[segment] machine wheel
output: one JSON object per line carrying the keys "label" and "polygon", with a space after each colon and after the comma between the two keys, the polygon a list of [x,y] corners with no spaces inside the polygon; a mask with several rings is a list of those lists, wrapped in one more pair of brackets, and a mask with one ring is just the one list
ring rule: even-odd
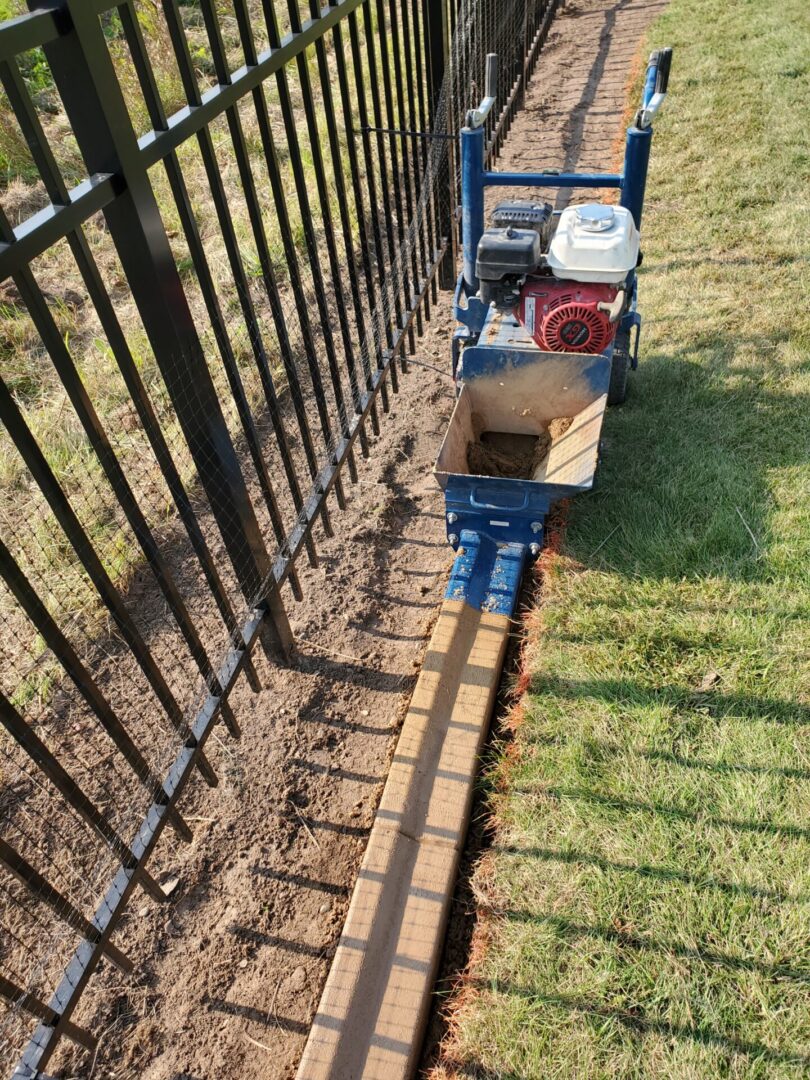
{"label": "machine wheel", "polygon": [[627,392],[627,383],[630,364],[630,340],[628,331],[620,329],[617,333],[614,343],[607,404],[612,406],[624,403]]}

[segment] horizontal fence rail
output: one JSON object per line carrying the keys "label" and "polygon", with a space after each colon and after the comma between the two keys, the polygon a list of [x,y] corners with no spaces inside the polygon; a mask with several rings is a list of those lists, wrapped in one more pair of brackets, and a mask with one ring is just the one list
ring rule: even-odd
{"label": "horizontal fence rail", "polygon": [[192,838],[178,801],[193,778],[218,784],[205,746],[218,724],[231,739],[241,734],[229,697],[240,674],[258,691],[255,646],[283,665],[294,645],[286,605],[305,599],[296,568],[300,557],[318,565],[318,536],[334,536],[360,457],[367,458],[439,294],[455,284],[459,186],[455,140],[467,110],[481,98],[486,52],[500,54],[498,112],[487,119],[488,158],[498,157],[559,0],[208,0],[28,0],[30,9],[0,25],[0,304],[0,997],[0,1072],[29,1080],[70,1065],[73,1075],[96,1045],[93,1010],[81,1007],[84,992],[103,960],[129,975],[138,963],[113,938],[135,890],[162,904],[168,896],[150,858]]}

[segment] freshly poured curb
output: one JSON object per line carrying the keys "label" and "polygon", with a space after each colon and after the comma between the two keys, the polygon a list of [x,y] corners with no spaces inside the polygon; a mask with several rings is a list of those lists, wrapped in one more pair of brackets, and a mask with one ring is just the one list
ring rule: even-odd
{"label": "freshly poured curb", "polygon": [[442,947],[450,902],[470,814],[474,780],[501,673],[510,625],[509,616],[479,610],[460,599],[444,601],[410,705],[355,887],[346,923],[297,1074],[299,1080],[355,1080],[361,1077],[383,1080],[410,1077],[416,1069]]}

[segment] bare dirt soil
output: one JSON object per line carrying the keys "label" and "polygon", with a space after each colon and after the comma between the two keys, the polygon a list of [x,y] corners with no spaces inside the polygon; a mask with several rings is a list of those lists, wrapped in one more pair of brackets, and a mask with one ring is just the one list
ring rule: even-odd
{"label": "bare dirt soil", "polygon": [[193,843],[159,853],[155,869],[160,879],[180,878],[171,904],[163,908],[137,896],[115,939],[135,960],[140,976],[126,980],[107,966],[82,1003],[79,1014],[102,1038],[94,1061],[64,1045],[54,1074],[63,1077],[169,1080],[215,1080],[229,1076],[272,1078],[293,1075],[333,955],[400,725],[446,581],[452,554],[446,543],[442,496],[430,473],[454,400],[447,345],[452,327],[448,294],[442,297],[416,357],[447,370],[447,377],[413,363],[385,415],[367,462],[358,457],[359,484],[346,483],[347,511],[333,510],[334,540],[318,536],[319,569],[299,566],[304,602],[285,596],[298,650],[291,668],[274,667],[257,655],[264,691],[254,696],[242,679],[231,700],[243,729],[240,743],[216,736],[209,744],[209,756],[222,780],[215,791],[195,782],[182,810],[195,832]]}
{"label": "bare dirt soil", "polygon": [[[647,59],[639,54],[640,41],[651,22],[667,6],[667,0],[568,0],[555,18],[522,108],[513,123],[500,158],[501,166],[518,172],[550,167],[566,171],[604,171],[620,165],[622,128],[628,85],[637,65]],[[598,201],[605,192],[580,190],[573,193],[561,191],[553,201],[556,209],[561,209],[570,201]],[[537,190],[510,188],[509,198],[537,198]],[[490,188],[489,199],[503,199],[503,193]]]}
{"label": "bare dirt soil", "polygon": [[[334,952],[398,731],[450,566],[440,491],[429,474],[454,400],[451,379],[414,364],[403,378],[356,486],[346,485],[348,510],[334,514],[338,537],[318,539],[321,567],[299,569],[305,601],[288,604],[299,651],[292,668],[258,664],[265,689],[256,696],[241,682],[232,701],[244,731],[240,743],[215,738],[208,746],[221,780],[215,791],[194,783],[182,809],[196,832],[192,844],[161,853],[155,871],[179,881],[170,906],[136,900],[115,939],[135,960],[139,976],[125,979],[106,966],[81,1004],[79,1018],[102,1036],[93,1059],[65,1048],[49,1070],[55,1075],[93,1080],[214,1080],[234,1076],[272,1080],[293,1075]],[[571,0],[559,15],[501,159],[511,167],[587,167],[610,164],[623,106],[626,81],[641,33],[665,0]],[[416,356],[449,371],[450,295],[444,293]],[[444,985],[464,965],[464,918],[469,908],[462,891],[448,941]]]}

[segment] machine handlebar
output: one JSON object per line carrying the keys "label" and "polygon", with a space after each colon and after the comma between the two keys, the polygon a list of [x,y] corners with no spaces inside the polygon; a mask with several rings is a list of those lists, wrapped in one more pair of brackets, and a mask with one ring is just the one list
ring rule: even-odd
{"label": "machine handlebar", "polygon": [[[636,126],[643,129],[650,127],[655,116],[663,104],[667,91],[673,51],[670,46],[651,52],[648,64],[643,95],[642,106],[636,117]],[[496,103],[499,65],[497,53],[490,53],[486,55],[485,78],[485,95],[478,107],[468,112],[466,121],[468,128],[479,128],[483,125]]]}
{"label": "machine handlebar", "polygon": [[667,47],[653,52],[649,59],[643,97],[642,106],[637,115],[635,123],[638,128],[644,129],[650,127],[655,116],[662,106],[666,96],[669,78],[672,56],[672,47]]}
{"label": "machine handlebar", "polygon": [[486,59],[485,97],[495,99],[497,95],[497,89],[499,66],[498,54],[494,53],[488,53]]}
{"label": "machine handlebar", "polygon": [[655,92],[665,94],[667,90],[673,51],[671,47],[666,47],[660,51],[656,75]]}
{"label": "machine handlebar", "polygon": [[467,117],[467,126],[471,128],[477,128],[483,125],[496,102],[498,78],[498,55],[494,53],[489,53],[486,58],[485,81],[485,96],[477,108],[469,111]]}

